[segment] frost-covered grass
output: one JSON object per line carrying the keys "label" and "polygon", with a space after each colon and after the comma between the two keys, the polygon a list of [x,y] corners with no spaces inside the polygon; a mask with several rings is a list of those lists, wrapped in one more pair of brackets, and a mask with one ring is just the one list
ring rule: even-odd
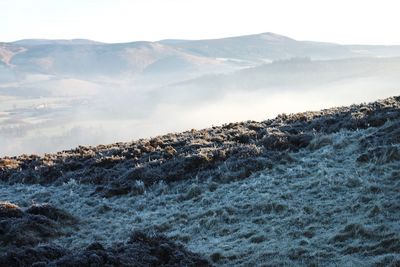
{"label": "frost-covered grass", "polygon": [[81,248],[96,240],[107,244],[128,239],[129,233],[136,229],[144,230],[150,233],[162,233],[173,239],[186,245],[188,249],[208,257],[217,265],[230,266],[234,265],[253,266],[262,265],[369,266],[373,265],[386,266],[400,264],[400,166],[398,161],[370,162],[357,162],[358,157],[366,150],[359,143],[362,137],[373,134],[378,128],[369,128],[364,130],[340,132],[315,138],[307,148],[288,154],[293,159],[291,163],[275,165],[271,168],[254,173],[247,179],[225,183],[212,180],[200,181],[194,179],[168,184],[160,183],[149,188],[141,195],[128,195],[103,198],[93,193],[93,186],[80,184],[73,180],[60,186],[51,185],[47,186],[19,184],[9,185],[0,183],[0,200],[6,200],[24,207],[34,202],[41,203],[46,202],[69,212],[80,219],[79,229],[74,235],[62,237],[53,242],[72,248]]}

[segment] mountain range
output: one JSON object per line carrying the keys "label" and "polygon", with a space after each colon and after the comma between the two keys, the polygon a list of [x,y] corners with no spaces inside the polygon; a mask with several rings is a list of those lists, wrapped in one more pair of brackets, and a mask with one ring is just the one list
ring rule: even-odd
{"label": "mountain range", "polygon": [[221,68],[231,66],[251,66],[276,60],[289,59],[295,57],[307,57],[314,60],[372,56],[377,57],[400,56],[400,46],[338,45],[340,44],[304,41],[299,41],[283,36],[272,33],[262,33],[253,35],[207,40],[163,40],[155,42],[140,41],[127,43],[109,44],[84,39],[62,40],[30,39],[0,44],[0,60],[4,66],[13,67],[13,71],[29,71],[41,73],[65,75],[70,74],[78,75],[83,71],[93,74],[106,75],[118,73],[128,73],[132,74],[156,71],[164,72],[186,70],[197,70],[202,67]]}
{"label": "mountain range", "polygon": [[273,33],[262,33],[252,35],[206,40],[190,40],[170,39],[153,42],[143,41],[124,43],[105,43],[84,39],[62,40],[28,39],[0,44],[0,155],[9,155],[27,152],[43,153],[64,149],[81,144],[98,144],[148,136],[234,121],[272,117],[281,112],[297,112],[306,109],[318,109],[328,105],[345,105],[399,94],[400,72],[400,46],[342,45],[338,44],[297,40]]}

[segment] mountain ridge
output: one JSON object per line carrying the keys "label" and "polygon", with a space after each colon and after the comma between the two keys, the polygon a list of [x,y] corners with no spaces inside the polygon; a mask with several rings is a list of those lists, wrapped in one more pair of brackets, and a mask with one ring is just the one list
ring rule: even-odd
{"label": "mountain ridge", "polygon": [[[333,59],[366,56],[400,56],[400,46],[344,45],[322,42],[300,41],[278,34],[266,32],[264,33],[215,39],[193,40],[181,40],[177,39],[154,41],[141,41],[118,43],[105,43],[83,39],[61,39],[57,40],[45,39],[28,39],[0,44],[0,61],[5,62],[6,66],[14,66],[14,70],[25,69],[31,71],[49,73],[59,72],[63,73],[63,69],[55,66],[71,66],[71,70],[68,69],[67,74],[74,68],[79,69],[80,62],[95,55],[100,57],[109,53],[110,57],[107,62],[99,62],[95,65],[99,68],[99,74],[106,74],[100,69],[106,69],[108,62],[111,73],[118,63],[117,72],[128,71],[138,72],[129,66],[141,64],[144,59],[131,57],[131,55],[124,50],[147,45],[155,47],[163,46],[165,51],[172,50],[186,56],[179,56],[193,68],[193,64],[185,60],[184,57],[197,57],[195,65],[202,61],[211,59],[217,61],[221,64],[227,64],[237,68],[240,60],[247,65],[255,65],[269,61],[299,57],[309,57],[313,59]],[[158,56],[162,59],[170,55],[160,53],[155,49],[148,52]],[[78,59],[75,65],[68,61],[69,57]],[[11,53],[17,48],[22,49],[20,53]],[[97,68],[91,66],[92,72]],[[121,61],[120,57],[127,58]],[[53,54],[54,50],[59,54]]]}
{"label": "mountain ridge", "polygon": [[34,38],[32,39],[23,39],[11,42],[9,42],[10,44],[23,45],[31,46],[40,45],[87,45],[100,44],[104,44],[104,43],[97,41],[86,39],[77,38],[71,39],[38,39]]}

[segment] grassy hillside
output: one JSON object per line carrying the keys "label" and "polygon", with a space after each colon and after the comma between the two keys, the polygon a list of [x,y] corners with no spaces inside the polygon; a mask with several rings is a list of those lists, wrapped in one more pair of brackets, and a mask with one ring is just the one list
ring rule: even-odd
{"label": "grassy hillside", "polygon": [[28,155],[1,158],[0,163],[0,200],[12,202],[0,204],[1,245],[0,263],[13,264],[19,260],[27,265],[37,262],[60,264],[118,264],[129,267],[132,262],[146,264],[153,259],[153,264],[220,265],[274,265],[318,266],[335,265],[395,266],[400,264],[399,192],[400,188],[400,97],[393,97],[372,103],[333,108],[319,111],[280,115],[274,119],[260,122],[250,121],[226,124],[222,126],[165,135],[131,142],[72,149],[42,156]]}

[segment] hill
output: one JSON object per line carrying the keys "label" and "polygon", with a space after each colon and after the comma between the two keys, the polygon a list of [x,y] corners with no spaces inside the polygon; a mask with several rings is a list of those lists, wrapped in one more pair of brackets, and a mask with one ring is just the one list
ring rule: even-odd
{"label": "hill", "polygon": [[124,73],[137,74],[157,66],[157,70],[163,72],[173,72],[185,70],[199,71],[205,68],[215,68],[226,71],[235,68],[246,66],[252,66],[276,60],[289,59],[295,57],[308,57],[314,60],[325,60],[358,57],[387,57],[400,56],[400,46],[339,45],[339,44],[295,40],[288,37],[272,33],[261,33],[252,35],[206,40],[162,40],[157,42],[137,41],[138,42],[108,44],[90,40],[81,39],[63,40],[29,39],[0,44],[0,61],[5,62],[9,65],[14,67],[14,71],[66,75],[80,75],[84,74],[99,75],[110,75],[118,73]]}
{"label": "hill", "polygon": [[227,60],[241,60],[247,62],[264,63],[276,60],[289,59],[295,57],[308,57],[314,60],[321,60],[338,59],[354,57],[377,56],[399,56],[400,50],[400,46],[387,46],[347,45],[343,45],[332,43],[309,41],[302,41],[270,32],[265,33],[208,40],[165,40],[160,42],[180,48],[184,51],[203,56],[219,58]]}
{"label": "hill", "polygon": [[[77,148],[43,156],[29,155],[1,158],[0,163],[0,189],[2,201],[14,202],[0,205],[1,248],[0,263],[13,264],[19,260],[27,265],[37,262],[59,264],[116,264],[129,266],[128,260],[143,264],[184,264],[192,266],[212,264],[228,266],[237,265],[342,265],[395,266],[400,264],[400,214],[399,210],[400,170],[400,96],[369,103],[294,114],[283,114],[273,119],[260,122],[249,121],[167,135],[125,143]],[[45,206],[31,206],[32,202],[52,204]],[[130,239],[127,233],[134,231]]]}

